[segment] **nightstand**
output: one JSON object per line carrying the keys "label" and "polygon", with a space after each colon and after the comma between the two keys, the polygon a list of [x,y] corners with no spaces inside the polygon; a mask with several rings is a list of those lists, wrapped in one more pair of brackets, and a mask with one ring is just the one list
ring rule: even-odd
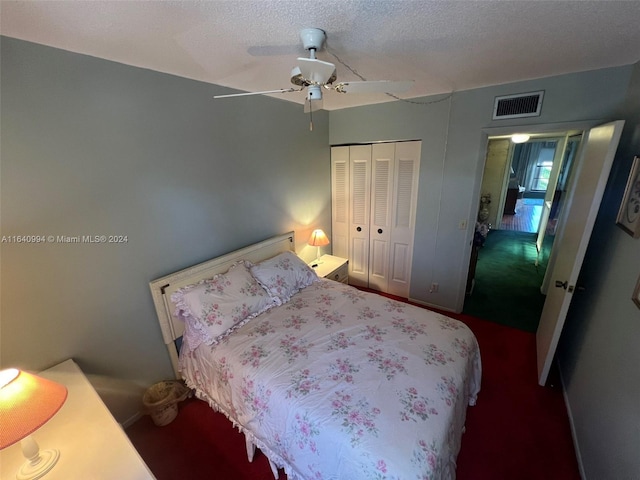
{"label": "nightstand", "polygon": [[[71,359],[39,373],[39,376],[55,381],[66,386],[68,390],[67,399],[57,414],[32,434],[42,450],[57,448],[60,452],[60,459],[50,472],[43,478],[47,480],[60,480],[81,479],[85,480],[104,479],[149,480],[156,479],[133,446],[126,434],[113,417],[77,364]],[[1,451],[0,458],[0,479],[14,479],[17,471],[25,460],[21,451],[21,445],[17,443]]]}
{"label": "nightstand", "polygon": [[343,283],[348,284],[348,260],[344,258],[339,257],[326,254],[321,257],[318,262],[314,261],[309,264],[316,272],[319,277],[326,278]]}

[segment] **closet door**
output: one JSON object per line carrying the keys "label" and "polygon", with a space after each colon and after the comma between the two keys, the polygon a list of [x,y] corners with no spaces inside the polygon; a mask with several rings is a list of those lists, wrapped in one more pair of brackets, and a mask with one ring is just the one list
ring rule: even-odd
{"label": "closet door", "polygon": [[332,254],[344,258],[349,258],[349,187],[349,147],[332,147],[331,152],[331,176],[332,198]]}
{"label": "closet door", "polygon": [[393,183],[390,245],[388,285],[386,292],[403,297],[409,297],[412,258],[414,246],[414,236],[415,228],[421,147],[420,140],[412,142],[400,142],[395,145],[395,164],[393,176]]}
{"label": "closet door", "polygon": [[371,170],[371,145],[358,145],[349,147],[350,166],[349,164],[350,184],[349,193],[350,197],[349,226],[349,280],[349,284],[367,287],[369,283],[369,246],[370,224],[370,192]]}
{"label": "closet door", "polygon": [[349,259],[349,284],[367,287],[405,297],[409,295],[418,187],[421,141],[338,147],[331,148],[332,218],[332,250],[334,255]]}
{"label": "closet door", "polygon": [[386,293],[388,287],[389,275],[390,246],[392,215],[392,203],[394,168],[395,144],[389,143],[372,145],[371,209],[370,233],[369,242],[369,287]]}

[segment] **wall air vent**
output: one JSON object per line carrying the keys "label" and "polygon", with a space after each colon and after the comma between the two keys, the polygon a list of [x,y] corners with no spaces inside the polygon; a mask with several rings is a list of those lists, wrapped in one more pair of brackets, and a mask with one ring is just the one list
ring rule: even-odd
{"label": "wall air vent", "polygon": [[516,118],[539,116],[540,115],[544,91],[537,91],[528,93],[495,97],[493,120]]}

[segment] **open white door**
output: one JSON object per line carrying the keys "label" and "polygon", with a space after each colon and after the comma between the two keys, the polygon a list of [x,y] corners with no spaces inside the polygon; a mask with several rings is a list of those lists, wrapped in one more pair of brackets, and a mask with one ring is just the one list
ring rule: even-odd
{"label": "open white door", "polygon": [[623,127],[625,121],[617,121],[593,128],[587,132],[583,141],[582,154],[576,169],[572,187],[562,214],[562,226],[556,239],[557,246],[554,245],[555,262],[552,268],[551,284],[548,291],[536,336],[539,385],[545,385],[570,304],[604,191]]}

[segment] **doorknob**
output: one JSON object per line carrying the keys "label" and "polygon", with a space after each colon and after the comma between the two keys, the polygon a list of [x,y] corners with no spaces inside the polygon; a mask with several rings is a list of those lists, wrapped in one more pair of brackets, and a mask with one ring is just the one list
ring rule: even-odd
{"label": "doorknob", "polygon": [[383,230],[382,229],[378,229],[377,232],[378,234],[382,234],[383,232]]}
{"label": "doorknob", "polygon": [[555,286],[559,288],[561,287],[562,288],[566,290],[568,285],[568,282],[566,281],[562,282],[558,280],[555,281]]}
{"label": "doorknob", "polygon": [[358,232],[362,231],[362,229],[359,225],[356,229]]}

